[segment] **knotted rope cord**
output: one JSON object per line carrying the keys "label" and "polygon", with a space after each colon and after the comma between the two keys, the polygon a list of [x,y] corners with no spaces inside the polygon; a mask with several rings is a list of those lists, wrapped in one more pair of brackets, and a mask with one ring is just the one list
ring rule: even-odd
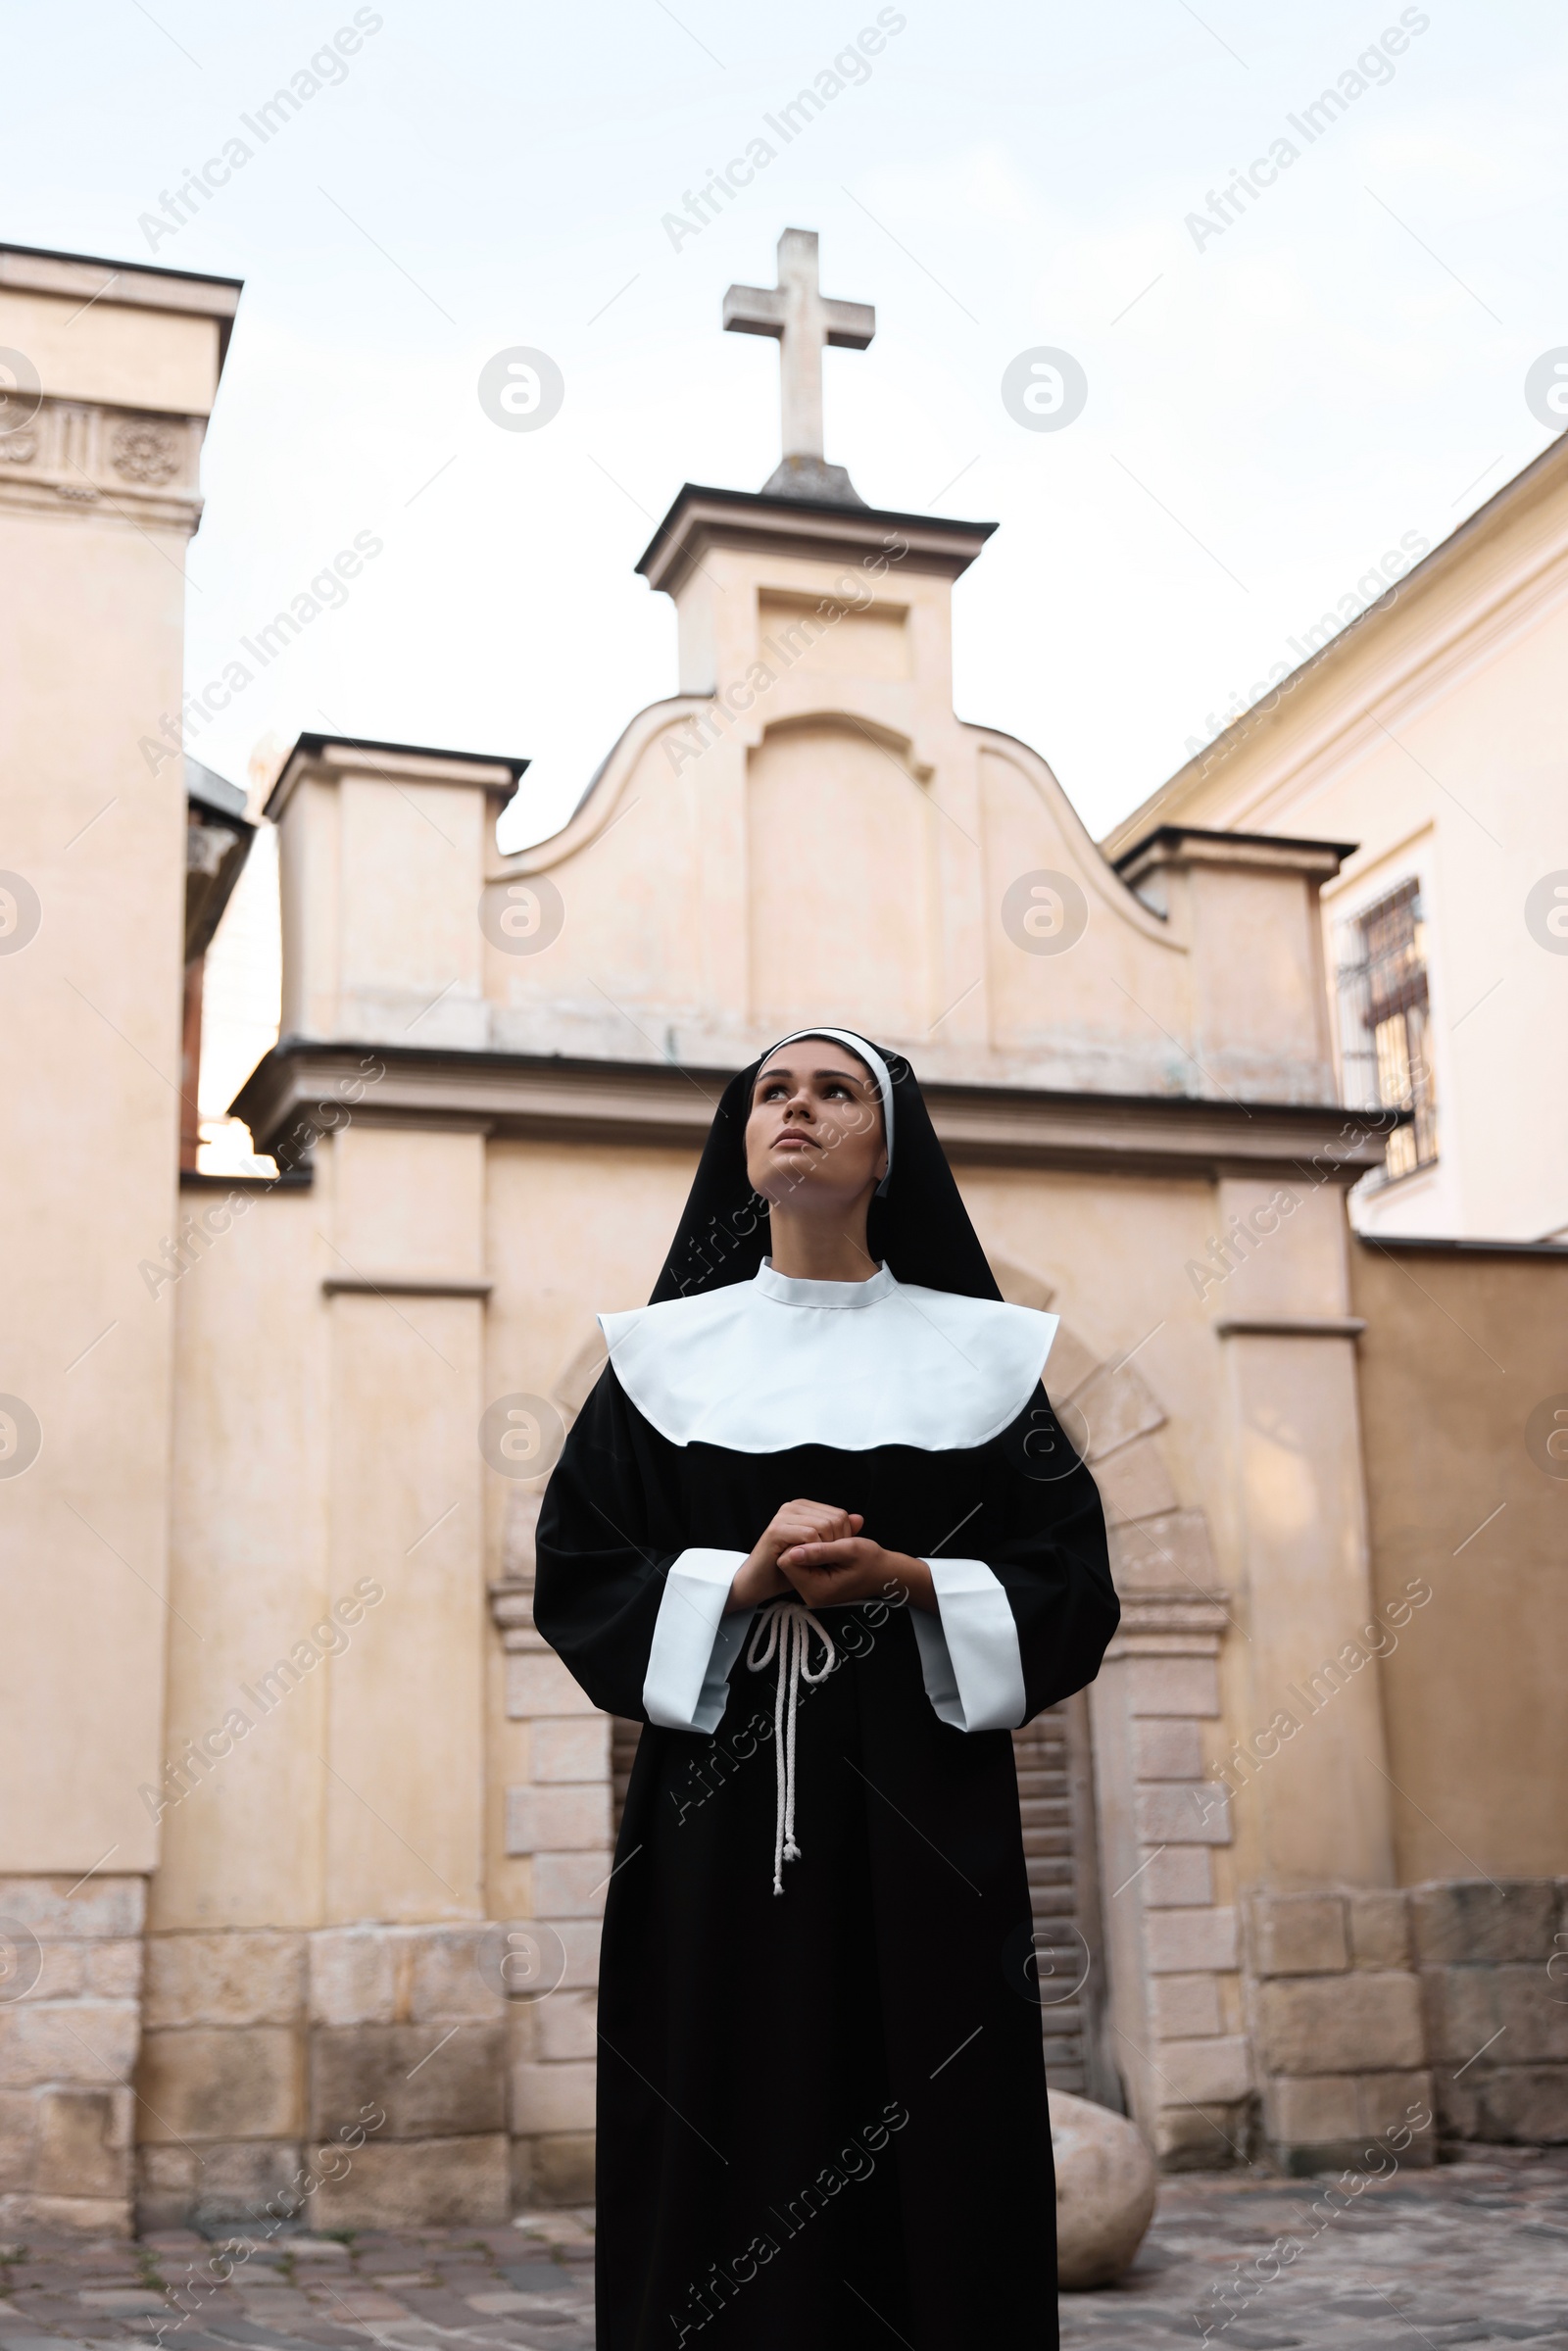
{"label": "knotted rope cord", "polygon": [[[796,1771],[796,1723],[801,1682],[815,1686],[824,1680],[838,1662],[835,1646],[823,1624],[802,1601],[778,1599],[762,1609],[754,1628],[747,1653],[748,1669],[755,1674],[763,1671],[777,1657],[777,1680],[774,1722],[776,1784],[776,1803],[773,1894],[783,1895],[782,1870],[784,1862],[802,1858],[795,1837]],[[823,1645],[824,1661],[814,1673],[808,1663],[810,1638],[814,1634]]]}

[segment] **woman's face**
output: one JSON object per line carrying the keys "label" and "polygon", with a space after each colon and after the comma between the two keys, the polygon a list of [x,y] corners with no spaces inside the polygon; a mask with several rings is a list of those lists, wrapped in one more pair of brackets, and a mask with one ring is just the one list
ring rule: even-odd
{"label": "woman's face", "polygon": [[846,1048],[826,1038],[801,1038],[774,1050],[758,1072],[746,1131],[747,1173],[753,1188],[774,1207],[795,1203],[809,1214],[848,1206],[869,1194],[887,1168],[880,1092],[869,1070]]}

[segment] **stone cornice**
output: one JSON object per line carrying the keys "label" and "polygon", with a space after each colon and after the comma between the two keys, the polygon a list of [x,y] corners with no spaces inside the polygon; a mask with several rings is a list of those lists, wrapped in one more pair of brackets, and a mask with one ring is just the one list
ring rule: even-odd
{"label": "stone cornice", "polygon": [[488,1587],[488,1596],[492,1620],[500,1634],[503,1648],[512,1653],[543,1650],[548,1646],[535,1628],[533,1618],[533,1579],[509,1579]]}
{"label": "stone cornice", "polygon": [[[662,1063],[574,1060],[526,1055],[370,1047],[285,1039],[257,1067],[230,1106],[265,1151],[290,1128],[325,1131],[353,1120],[391,1125],[470,1125],[499,1137],[698,1149],[730,1070],[687,1070]],[[1304,1176],[1349,1184],[1382,1161],[1384,1139],[1400,1113],[1348,1113],[1334,1104],[1250,1103],[1183,1097],[1140,1097],[936,1084],[925,1089],[938,1133],[955,1160],[1214,1179],[1221,1175]]]}
{"label": "stone cornice", "polygon": [[530,762],[525,757],[475,754],[317,733],[300,734],[265,806],[264,814],[278,822],[303,777],[336,785],[345,775],[368,775],[396,784],[432,784],[483,790],[496,804],[495,816],[509,804]]}
{"label": "stone cornice", "polygon": [[1133,888],[1149,873],[1162,866],[1186,867],[1195,865],[1302,872],[1325,881],[1337,874],[1345,860],[1354,854],[1357,845],[1194,827],[1163,823],[1122,851],[1112,862],[1126,883]]}
{"label": "stone cornice", "polygon": [[204,425],[198,417],[167,416],[99,403],[45,397],[30,419],[0,437],[0,506],[61,515],[111,514],[138,529],[163,522],[193,532],[202,512],[197,473]]}
{"label": "stone cornice", "polygon": [[1217,1655],[1226,1628],[1233,1623],[1221,1595],[1167,1593],[1122,1595],[1120,1625],[1105,1653],[1109,1662],[1136,1655]]}
{"label": "stone cornice", "polygon": [[244,280],[171,269],[166,267],[0,243],[0,289],[62,298],[78,311],[105,303],[110,308],[149,309],[170,314],[212,318],[217,324],[219,371],[225,359]]}
{"label": "stone cornice", "polygon": [[1427,1237],[1403,1233],[1364,1232],[1352,1236],[1359,1247],[1376,1249],[1381,1253],[1426,1253],[1490,1256],[1514,1255],[1560,1259],[1568,1256],[1568,1243],[1550,1240],[1529,1241],[1468,1237]]}
{"label": "stone cornice", "polygon": [[369,1275],[356,1274],[323,1276],[321,1287],[324,1296],[346,1295],[384,1298],[396,1297],[486,1300],[494,1291],[494,1282],[486,1277],[464,1274],[406,1275],[402,1274]]}
{"label": "stone cornice", "polygon": [[749,493],[687,483],[683,485],[635,567],[655,588],[673,595],[708,549],[727,547],[836,562],[854,562],[884,550],[892,533],[904,544],[901,560],[909,568],[956,579],[975,560],[998,525]]}
{"label": "stone cornice", "polygon": [[1226,1317],[1214,1320],[1212,1327],[1218,1337],[1251,1336],[1354,1340],[1368,1327],[1364,1319],[1352,1316],[1317,1316],[1279,1314],[1271,1315]]}

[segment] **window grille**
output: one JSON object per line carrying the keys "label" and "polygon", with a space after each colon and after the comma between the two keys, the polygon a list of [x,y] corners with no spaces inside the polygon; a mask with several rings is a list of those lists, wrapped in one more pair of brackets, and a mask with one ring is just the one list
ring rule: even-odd
{"label": "window grille", "polygon": [[1342,929],[1338,979],[1343,1075],[1347,1106],[1357,1108],[1396,1107],[1412,1112],[1411,1122],[1390,1136],[1383,1178],[1390,1181],[1435,1161],[1438,1155],[1437,1105],[1430,1053],[1430,1017],[1425,929],[1417,881],[1410,878],[1364,909]]}

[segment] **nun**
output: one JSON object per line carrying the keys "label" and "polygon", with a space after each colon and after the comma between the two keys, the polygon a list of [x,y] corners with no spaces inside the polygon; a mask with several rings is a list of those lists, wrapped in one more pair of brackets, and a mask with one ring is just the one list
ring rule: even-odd
{"label": "nun", "polygon": [[598,2342],[603,2351],[847,2351],[883,2343],[941,2351],[968,2342],[1038,2351],[1056,2346],[1054,2183],[1031,1919],[1010,1731],[1091,1681],[1118,1620],[1101,1501],[1040,1384],[1056,1318],[1003,1302],[910,1069],[851,1030],[790,1035],[731,1082],[720,1101],[676,1238],[649,1306],[600,1317],[610,1358],[555,1467],[539,1520],[535,1622],[597,1707],[644,1723],[606,1899],[598,2023]]}

